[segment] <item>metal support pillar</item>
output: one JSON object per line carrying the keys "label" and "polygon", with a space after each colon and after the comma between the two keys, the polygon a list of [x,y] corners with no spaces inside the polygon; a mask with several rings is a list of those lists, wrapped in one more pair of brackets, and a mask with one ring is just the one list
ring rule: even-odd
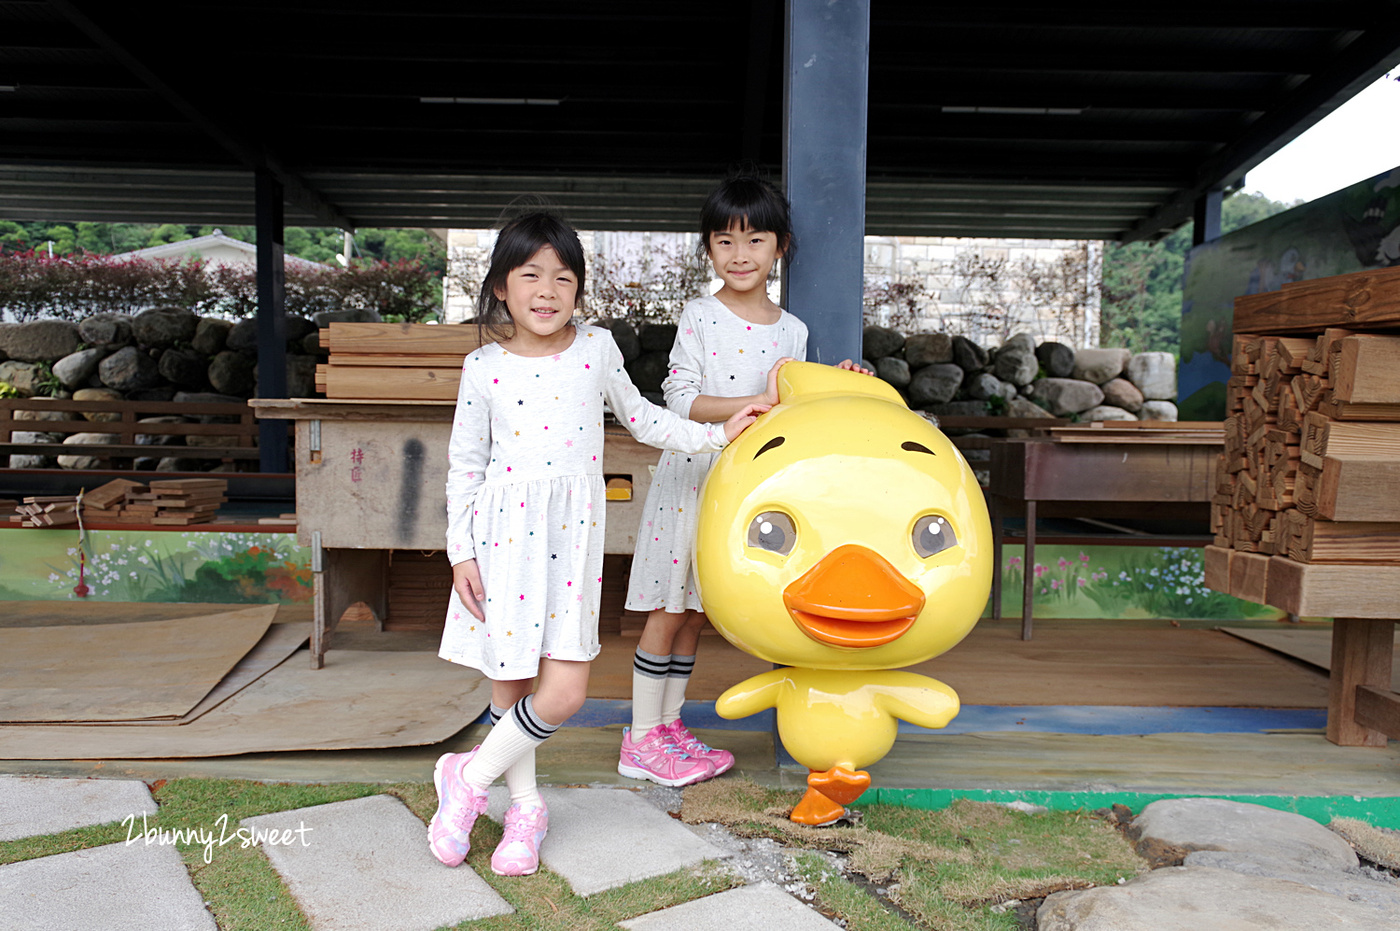
{"label": "metal support pillar", "polygon": [[870,0],[786,0],[786,35],[783,146],[783,169],[786,192],[791,203],[797,254],[786,266],[784,304],[809,327],[808,360],[829,364],[861,357],[862,331]]}
{"label": "metal support pillar", "polygon": [[1221,213],[1223,198],[1223,192],[1219,190],[1210,190],[1198,197],[1194,204],[1193,247],[1219,239],[1221,235]]}
{"label": "metal support pillar", "polygon": [[[284,251],[284,186],[269,169],[255,169],[255,200],[258,309],[257,314],[257,398],[287,398]],[[287,425],[283,420],[263,419],[259,423],[260,472],[289,472]]]}

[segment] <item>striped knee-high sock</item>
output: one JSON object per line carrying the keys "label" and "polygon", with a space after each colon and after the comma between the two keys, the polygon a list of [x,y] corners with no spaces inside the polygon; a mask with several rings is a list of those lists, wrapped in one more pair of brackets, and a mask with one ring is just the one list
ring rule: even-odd
{"label": "striped knee-high sock", "polygon": [[477,788],[484,790],[522,757],[533,752],[536,747],[559,728],[542,720],[533,710],[533,695],[528,695],[510,709],[492,729],[473,758],[462,769],[462,779]]}
{"label": "striped knee-high sock", "polygon": [[[543,801],[538,789],[535,756],[533,748],[509,766],[504,773],[504,779],[513,804],[517,804],[523,807],[543,807]],[[494,727],[509,710],[501,708],[492,703],[489,707],[490,722]]]}
{"label": "striped knee-high sock", "polygon": [[632,740],[641,740],[649,731],[662,723],[663,694],[672,658],[668,655],[651,654],[638,648],[634,656],[632,712]]}
{"label": "striped knee-high sock", "polygon": [[668,675],[664,682],[663,698],[661,706],[660,724],[669,725],[679,718],[685,699],[685,695],[695,662],[695,655],[688,656],[672,654]]}

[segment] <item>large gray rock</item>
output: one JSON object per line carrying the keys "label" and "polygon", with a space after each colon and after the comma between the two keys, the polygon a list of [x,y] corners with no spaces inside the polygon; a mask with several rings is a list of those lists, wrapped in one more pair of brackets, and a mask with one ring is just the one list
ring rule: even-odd
{"label": "large gray rock", "polygon": [[79,350],[82,342],[77,325],[68,321],[46,319],[17,324],[0,330],[0,349],[8,359],[23,362],[54,362]]}
{"label": "large gray rock", "polygon": [[315,395],[315,377],[317,361],[314,356],[295,354],[288,354],[287,359],[287,387],[289,397],[298,398],[307,398]]}
{"label": "large gray rock", "polygon": [[1031,418],[1054,419],[1055,415],[1024,397],[1017,396],[1008,400],[1006,416],[1017,418]]}
{"label": "large gray rock", "polygon": [[1128,380],[1121,378],[1113,378],[1101,385],[1105,403],[1135,413],[1141,409],[1144,399],[1140,391]]}
{"label": "large gray rock", "polygon": [[1009,400],[1018,396],[1016,386],[1002,381],[989,373],[983,372],[970,377],[968,384],[967,392],[972,398],[985,401],[995,397],[1000,397]]}
{"label": "large gray rock", "polygon": [[1133,413],[1118,407],[1110,405],[1099,405],[1080,413],[1079,421],[1084,423],[1118,421],[1137,421],[1137,417]]}
{"label": "large gray rock", "polygon": [[638,330],[638,338],[642,351],[647,352],[657,351],[669,353],[675,341],[677,330],[677,325],[668,323],[644,323]]}
{"label": "large gray rock", "polygon": [[903,349],[906,341],[904,335],[893,329],[876,325],[868,325],[863,328],[862,349],[863,358],[877,362],[882,358],[895,355]]}
{"label": "large gray rock", "polygon": [[284,336],[289,345],[300,344],[308,334],[317,332],[319,328],[315,322],[309,318],[296,315],[286,315],[284,326]]}
{"label": "large gray rock", "polygon": [[11,431],[10,435],[12,443],[60,443],[64,441],[65,434],[36,431]]}
{"label": "large gray rock", "polygon": [[178,389],[174,385],[162,384],[155,387],[135,390],[127,393],[126,398],[133,401],[155,401],[164,402],[172,400]]}
{"label": "large gray rock", "polygon": [[623,357],[625,363],[630,363],[639,358],[642,352],[640,340],[632,325],[625,320],[612,318],[605,318],[597,321],[595,325],[608,329],[611,333]]}
{"label": "large gray rock", "polygon": [[1035,380],[1040,367],[1034,351],[1035,347],[1033,339],[1024,333],[1010,338],[997,352],[991,369],[998,379],[1020,386],[1028,384]]}
{"label": "large gray rock", "polygon": [[208,381],[215,392],[240,398],[251,397],[256,387],[255,370],[255,363],[252,357],[244,353],[225,349],[211,360],[207,372]]}
{"label": "large gray rock", "polygon": [[188,343],[194,337],[200,317],[185,309],[177,307],[156,307],[141,312],[132,319],[133,334],[138,344],[144,347],[166,348],[180,342]]}
{"label": "large gray rock", "polygon": [[1153,400],[1144,402],[1138,414],[1138,418],[1145,421],[1157,421],[1176,422],[1179,418],[1178,406],[1171,401]]}
{"label": "large gray rock", "polygon": [[954,336],[951,341],[951,347],[953,355],[952,360],[966,371],[979,371],[988,365],[990,357],[987,350],[975,342],[963,336]]}
{"label": "large gray rock", "polygon": [[[176,434],[154,433],[150,434],[135,434],[135,443],[142,445],[167,446],[184,444],[184,437]],[[159,415],[139,419],[137,423],[154,424],[174,424],[190,422],[188,418],[180,415]]]}
{"label": "large gray rock", "polygon": [[1138,853],[1154,863],[1177,863],[1185,853],[1197,850],[1211,850],[1252,853],[1290,860],[1316,868],[1346,870],[1358,867],[1358,860],[1351,846],[1337,834],[1307,817],[1258,805],[1213,798],[1181,798],[1160,800],[1150,804],[1129,824],[1128,833],[1136,842]]}
{"label": "large gray rock", "polygon": [[[203,404],[224,403],[243,404],[246,398],[229,394],[213,392],[177,392],[173,399],[176,403],[191,404]],[[223,422],[206,420],[201,417],[196,418],[196,422]]]}
{"label": "large gray rock", "polygon": [[1100,405],[1103,401],[1103,391],[1093,383],[1074,379],[1056,378],[1045,378],[1037,381],[1032,385],[1031,400],[1058,416],[1065,416],[1079,413]]}
{"label": "large gray rock", "polygon": [[224,350],[226,346],[227,336],[235,324],[231,321],[215,318],[201,318],[198,323],[191,344],[195,350],[207,356],[212,356]]}
{"label": "large gray rock", "polygon": [[910,364],[903,359],[892,357],[885,357],[875,361],[875,371],[880,378],[895,387],[900,388],[907,387],[911,380]]}
{"label": "large gray rock", "polygon": [[1383,911],[1286,880],[1249,876],[1221,869],[1175,867],[1154,870],[1127,883],[1052,894],[1045,899],[1036,915],[1036,931],[1283,931],[1376,931],[1394,926],[1400,916],[1389,916]]}
{"label": "large gray rock", "polygon": [[1052,341],[1043,343],[1036,348],[1035,353],[1037,358],[1049,377],[1068,377],[1073,373],[1075,352],[1072,348],[1064,344]]}
{"label": "large gray rock", "polygon": [[319,330],[304,337],[300,345],[301,351],[306,354],[315,355],[329,353],[328,345],[323,345]]}
{"label": "large gray rock", "polygon": [[0,383],[8,384],[25,396],[33,396],[39,389],[46,379],[45,374],[37,364],[17,361],[0,362]]}
{"label": "large gray rock", "polygon": [[964,376],[963,369],[950,363],[941,363],[926,366],[918,370],[913,376],[907,389],[909,394],[911,406],[923,408],[930,405],[946,403],[953,398],[961,384]]}
{"label": "large gray rock", "polygon": [[[65,446],[117,445],[122,441],[119,435],[107,433],[77,433],[67,437],[62,441]],[[69,469],[103,469],[109,460],[94,456],[79,454],[57,456],[57,461],[60,468]]]}
{"label": "large gray rock", "polygon": [[108,349],[99,347],[78,351],[62,358],[53,365],[53,373],[63,385],[70,389],[83,388],[97,371],[99,363],[108,353]]}
{"label": "large gray rock", "polygon": [[258,345],[257,319],[247,319],[236,322],[225,337],[225,350],[255,353]]}
{"label": "large gray rock", "polygon": [[912,371],[930,365],[954,362],[952,341],[946,334],[940,333],[914,334],[904,341],[904,357]]}
{"label": "large gray rock", "polygon": [[1177,393],[1176,364],[1173,355],[1167,352],[1144,352],[1131,357],[1126,366],[1127,377],[1142,393],[1146,400],[1175,400]]}
{"label": "large gray rock", "polygon": [[12,419],[19,421],[54,422],[66,421],[75,418],[75,413],[59,410],[13,410]]}
{"label": "large gray rock", "polygon": [[324,311],[314,314],[311,319],[320,328],[326,328],[333,322],[382,322],[382,318],[378,311],[368,308],[354,308],[334,311]]}
{"label": "large gray rock", "polygon": [[1391,916],[1393,921],[1400,921],[1400,882],[1388,874],[1366,869],[1351,870],[1317,869],[1293,859],[1283,859],[1259,853],[1240,853],[1228,851],[1194,851],[1186,856],[1184,865],[1188,867],[1206,867],[1226,870],[1248,876],[1270,877],[1302,884],[1326,893],[1383,910]]}
{"label": "large gray rock", "polygon": [[162,353],[158,363],[158,369],[161,376],[176,386],[189,390],[200,390],[207,386],[207,371],[209,367],[209,360],[202,354],[192,349],[171,348]]}
{"label": "large gray rock", "polygon": [[[79,389],[73,393],[73,400],[82,401],[118,401],[126,399],[136,399],[121,391],[105,387]],[[94,422],[113,422],[120,421],[122,414],[112,411],[84,411],[79,415],[84,419]]]}
{"label": "large gray rock", "polygon": [[1099,349],[1087,348],[1079,350],[1076,354],[1072,377],[1100,385],[1121,375],[1132,353],[1124,348]]}
{"label": "large gray rock", "polygon": [[103,385],[118,391],[127,391],[152,387],[160,383],[161,378],[156,360],[146,353],[132,346],[126,346],[102,360],[99,365],[99,376]]}
{"label": "large gray rock", "polygon": [[643,352],[636,360],[626,366],[633,382],[640,391],[659,392],[663,383],[669,372],[669,352]]}
{"label": "large gray rock", "polygon": [[133,339],[132,320],[131,315],[114,313],[99,313],[87,317],[78,324],[80,336],[83,342],[92,345],[118,346],[128,344]]}

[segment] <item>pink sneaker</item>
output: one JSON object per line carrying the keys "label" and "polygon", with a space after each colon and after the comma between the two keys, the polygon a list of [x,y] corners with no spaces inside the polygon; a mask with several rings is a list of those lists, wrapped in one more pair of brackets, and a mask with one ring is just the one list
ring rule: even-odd
{"label": "pink sneaker", "polygon": [[517,804],[512,804],[504,814],[504,836],[492,856],[491,865],[493,873],[503,876],[526,876],[536,872],[539,865],[539,849],[548,831],[548,812],[544,806],[523,808]]}
{"label": "pink sneaker", "polygon": [[618,769],[619,774],[632,778],[648,780],[664,786],[675,787],[684,786],[708,779],[716,775],[712,762],[690,756],[677,745],[671,733],[666,727],[659,725],[647,732],[643,739],[633,743],[630,728],[624,730]]}
{"label": "pink sneaker", "polygon": [[679,718],[667,727],[676,744],[690,757],[707,760],[713,765],[716,776],[726,772],[733,767],[735,759],[732,753],[726,750],[711,748],[692,734]]}
{"label": "pink sneaker", "polygon": [[447,866],[456,867],[464,861],[470,849],[470,833],[478,815],[486,810],[488,798],[486,791],[478,790],[464,782],[460,775],[462,769],[479,750],[479,746],[467,753],[442,755],[435,766],[434,781],[439,799],[439,807],[429,823],[428,833],[431,851],[438,860]]}

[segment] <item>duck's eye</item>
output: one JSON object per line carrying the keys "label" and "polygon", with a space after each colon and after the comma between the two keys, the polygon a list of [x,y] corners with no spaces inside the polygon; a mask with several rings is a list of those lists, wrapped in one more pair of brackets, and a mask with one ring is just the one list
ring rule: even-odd
{"label": "duck's eye", "polygon": [[912,533],[912,542],[915,550],[920,557],[926,558],[956,545],[957,541],[953,528],[942,516],[925,516],[917,522]]}
{"label": "duck's eye", "polygon": [[756,547],[782,555],[790,554],[795,544],[796,534],[794,523],[784,512],[763,512],[750,523],[746,540],[749,546]]}

